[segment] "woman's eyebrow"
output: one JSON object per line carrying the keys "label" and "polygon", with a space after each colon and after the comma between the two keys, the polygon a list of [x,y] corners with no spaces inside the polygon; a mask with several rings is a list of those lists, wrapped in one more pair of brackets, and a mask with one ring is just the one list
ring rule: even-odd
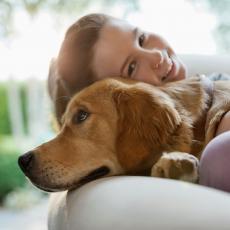
{"label": "woman's eyebrow", "polygon": [[[131,59],[131,54],[129,55],[128,56],[123,63],[121,68],[120,71],[121,76],[123,72],[125,67],[129,61],[130,57]],[[132,31],[132,41],[135,41],[137,37],[138,32],[138,28],[136,26]]]}

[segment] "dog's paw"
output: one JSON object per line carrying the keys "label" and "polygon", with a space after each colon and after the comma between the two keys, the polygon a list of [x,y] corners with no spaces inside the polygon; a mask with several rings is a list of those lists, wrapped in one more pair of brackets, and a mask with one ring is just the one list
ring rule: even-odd
{"label": "dog's paw", "polygon": [[198,181],[198,170],[199,160],[194,156],[190,154],[181,152],[173,152],[169,153],[164,153],[162,156],[156,163],[152,168],[151,172],[151,176],[156,177],[167,178],[181,180],[195,183],[196,182]]}

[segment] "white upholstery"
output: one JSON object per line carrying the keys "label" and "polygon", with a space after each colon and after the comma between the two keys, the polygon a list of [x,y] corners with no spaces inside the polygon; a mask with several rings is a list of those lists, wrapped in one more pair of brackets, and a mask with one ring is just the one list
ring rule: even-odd
{"label": "white upholstery", "polygon": [[181,58],[185,64],[187,68],[189,77],[190,76],[196,74],[202,74],[221,73],[225,73],[230,75],[230,55],[212,55],[214,56],[206,55],[184,54],[186,55],[180,55]]}
{"label": "white upholstery", "polygon": [[[151,230],[173,230],[185,230],[189,229],[204,230],[230,230],[230,195],[227,193],[197,185],[171,180],[146,177],[114,177],[99,180],[89,183],[79,189],[68,193],[66,192],[54,194],[51,200],[49,216],[49,230]],[[214,72],[224,72],[230,74],[230,57],[183,55],[181,57],[188,67],[188,71],[190,75],[197,73],[208,74]]]}
{"label": "white upholstery", "polygon": [[226,193],[185,182],[147,177],[115,177],[94,181],[86,185],[75,191],[71,192],[66,196],[66,193],[56,194],[52,205],[49,222],[49,229],[56,230],[146,230],[169,230],[173,229],[180,230],[192,229],[201,230],[230,230],[230,195]]}

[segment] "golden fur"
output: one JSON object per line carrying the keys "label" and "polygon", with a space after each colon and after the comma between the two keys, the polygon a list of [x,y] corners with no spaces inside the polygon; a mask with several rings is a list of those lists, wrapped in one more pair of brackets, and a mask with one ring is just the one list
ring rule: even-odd
{"label": "golden fur", "polygon": [[[27,175],[35,185],[45,190],[54,191],[59,190],[72,189],[98,177],[116,175],[149,175],[179,179],[184,179],[190,181],[197,181],[197,159],[201,150],[215,135],[216,129],[223,115],[230,110],[230,82],[215,82],[211,93],[206,90],[200,77],[193,78],[177,82],[167,84],[161,87],[155,87],[148,84],[120,78],[103,80],[93,84],[75,95],[71,100],[62,119],[62,127],[57,137],[33,150],[33,163]],[[88,116],[82,121],[78,121],[81,111],[87,112]],[[170,157],[162,153],[175,152]],[[189,173],[196,177],[188,179]],[[191,153],[193,156],[184,153]]]}

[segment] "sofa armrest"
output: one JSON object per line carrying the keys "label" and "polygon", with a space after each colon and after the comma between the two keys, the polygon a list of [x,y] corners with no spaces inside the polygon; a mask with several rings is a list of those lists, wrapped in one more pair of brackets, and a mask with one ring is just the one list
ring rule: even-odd
{"label": "sofa armrest", "polygon": [[116,177],[106,178],[94,181],[74,191],[56,194],[50,207],[49,222],[49,230],[113,230],[151,230],[156,229],[161,230],[169,230],[173,229],[182,230],[190,229],[203,230],[208,230],[212,229],[225,230],[229,229],[230,223],[229,212],[230,214],[230,194],[200,186],[184,182],[166,179],[146,177],[128,176]]}
{"label": "sofa armrest", "polygon": [[188,72],[188,76],[191,76],[197,74],[208,74],[206,75],[213,73],[224,73],[230,75],[230,55],[198,55],[190,54],[186,54],[184,55],[179,55],[182,60],[185,64],[187,68]]}

